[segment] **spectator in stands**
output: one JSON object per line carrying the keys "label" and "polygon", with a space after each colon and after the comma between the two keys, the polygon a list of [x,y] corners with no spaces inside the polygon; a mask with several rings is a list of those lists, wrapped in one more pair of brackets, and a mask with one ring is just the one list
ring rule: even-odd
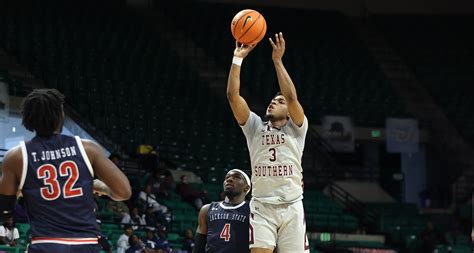
{"label": "spectator in stands", "polygon": [[148,205],[145,214],[143,214],[142,218],[145,222],[147,228],[152,229],[157,229],[160,225],[161,227],[162,222],[166,222],[165,217],[157,217],[153,205]]}
{"label": "spectator in stands", "polygon": [[162,182],[160,186],[160,192],[157,196],[162,196],[169,197],[169,192],[173,191],[175,189],[175,185],[173,177],[168,164],[164,159],[160,159],[158,166],[158,171],[160,171],[160,177],[162,181],[160,182]]}
{"label": "spectator in stands", "polygon": [[133,207],[129,215],[124,216],[124,217],[121,222],[123,224],[132,225],[133,230],[136,230],[146,225],[146,223],[142,216],[140,215],[139,210],[137,207]]}
{"label": "spectator in stands", "polygon": [[133,234],[133,230],[131,226],[130,225],[126,225],[124,228],[124,233],[118,238],[117,243],[117,253],[125,253],[128,248],[130,247],[129,240],[130,236]]}
{"label": "spectator in stands", "polygon": [[146,232],[146,236],[141,240],[144,242],[145,246],[146,249],[153,250],[153,252],[155,252],[159,250],[159,238],[156,236],[155,231],[154,229],[147,229]]}
{"label": "spectator in stands", "polygon": [[107,202],[107,208],[109,211],[114,213],[115,217],[117,217],[120,221],[124,219],[124,217],[129,216],[131,216],[129,214],[130,212],[128,207],[124,202],[120,201],[112,201],[112,200]]}
{"label": "spectator in stands", "polygon": [[152,185],[152,192],[161,199],[168,199],[169,197],[169,193],[167,188],[165,185],[165,178],[164,171],[160,170],[156,170],[153,175],[154,176],[150,177],[147,181],[147,185],[148,184]]}
{"label": "spectator in stands", "polygon": [[152,185],[148,184],[147,184],[144,189],[144,190],[139,193],[139,200],[144,208],[142,209],[144,209],[149,205],[153,205],[155,212],[161,212],[161,214],[167,214],[169,209],[165,206],[158,203],[156,195],[152,193]]}
{"label": "spectator in stands", "polygon": [[422,240],[422,253],[432,253],[436,246],[437,245],[446,243],[446,239],[445,239],[443,234],[437,230],[432,222],[433,221],[427,221],[425,230],[422,233],[420,237]]}
{"label": "spectator in stands", "polygon": [[193,249],[195,244],[194,237],[192,229],[190,229],[188,228],[185,232],[185,236],[182,243],[183,247],[182,248],[185,253],[192,253]]}
{"label": "spectator in stands", "polygon": [[143,243],[138,236],[139,235],[133,234],[129,237],[129,238],[128,242],[130,246],[125,252],[126,253],[147,253],[152,252],[146,250]]}
{"label": "spectator in stands", "polygon": [[17,244],[17,239],[19,239],[19,232],[17,228],[16,229],[14,219],[13,217],[9,217],[5,219],[3,224],[0,228],[0,245],[16,246]]}
{"label": "spectator in stands", "polygon": [[158,241],[159,249],[163,250],[164,253],[171,253],[172,251],[172,249],[170,247],[169,242],[167,238],[167,232],[166,227],[162,226],[158,228],[158,236],[159,240]]}
{"label": "spectator in stands", "polygon": [[204,195],[202,191],[199,191],[193,188],[192,187],[189,183],[188,178],[186,175],[182,175],[180,184],[178,184],[176,188],[176,192],[181,196],[183,200],[190,203],[198,210],[203,206],[203,199]]}

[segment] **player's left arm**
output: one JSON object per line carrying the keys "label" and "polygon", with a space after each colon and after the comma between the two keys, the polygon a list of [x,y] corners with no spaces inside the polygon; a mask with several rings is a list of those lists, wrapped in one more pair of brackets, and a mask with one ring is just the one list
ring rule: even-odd
{"label": "player's left arm", "polygon": [[283,63],[282,59],[285,52],[285,48],[286,44],[282,33],[275,34],[275,41],[269,38],[270,43],[273,49],[272,54],[272,60],[273,60],[277,76],[281,93],[285,97],[290,117],[294,123],[298,126],[302,126],[304,119],[304,112],[303,108],[299,102],[297,97],[297,93],[294,84]]}
{"label": "player's left arm", "polygon": [[18,170],[22,168],[22,163],[23,159],[19,145],[18,147],[14,148],[6,153],[3,161],[2,168],[2,174],[0,178],[0,217],[12,215],[15,205],[16,201],[16,196],[18,192],[19,184],[20,179],[19,178]]}
{"label": "player's left arm", "polygon": [[205,251],[205,247],[207,243],[207,234],[208,230],[207,223],[207,217],[210,205],[206,204],[207,205],[202,206],[199,213],[198,220],[198,227],[196,231],[195,240],[195,246],[192,253],[204,253]]}

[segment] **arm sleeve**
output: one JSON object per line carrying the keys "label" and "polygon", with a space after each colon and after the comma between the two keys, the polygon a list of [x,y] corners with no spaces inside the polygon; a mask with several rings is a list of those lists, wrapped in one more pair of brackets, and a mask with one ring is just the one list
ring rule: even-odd
{"label": "arm sleeve", "polygon": [[196,232],[195,239],[195,245],[192,253],[205,253],[205,248],[207,240],[207,236],[203,234],[197,233]]}
{"label": "arm sleeve", "polygon": [[0,219],[10,217],[12,216],[15,206],[16,200],[16,196],[14,195],[6,195],[0,194]]}
{"label": "arm sleeve", "polygon": [[3,225],[1,226],[0,227],[0,237],[5,237],[6,235],[6,231]]}

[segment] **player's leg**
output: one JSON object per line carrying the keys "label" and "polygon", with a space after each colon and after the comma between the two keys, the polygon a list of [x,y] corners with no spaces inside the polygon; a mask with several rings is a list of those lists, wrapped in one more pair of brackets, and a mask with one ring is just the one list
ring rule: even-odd
{"label": "player's leg", "polygon": [[302,201],[298,201],[289,205],[285,214],[284,215],[285,220],[280,228],[278,232],[278,239],[277,241],[278,253],[305,253],[309,252],[309,244],[306,233],[306,225],[303,205]]}
{"label": "player's leg", "polygon": [[270,205],[261,203],[252,199],[250,203],[250,212],[249,245],[252,253],[272,253],[276,245],[277,237],[277,221],[275,218],[275,213]]}

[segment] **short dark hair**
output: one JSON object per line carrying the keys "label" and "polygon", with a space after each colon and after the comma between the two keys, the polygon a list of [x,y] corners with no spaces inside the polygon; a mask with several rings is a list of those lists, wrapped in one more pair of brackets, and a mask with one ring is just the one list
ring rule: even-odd
{"label": "short dark hair", "polygon": [[22,117],[23,115],[22,123],[27,130],[36,132],[37,135],[50,135],[60,128],[64,122],[63,107],[65,96],[56,89],[35,89],[25,97],[22,103],[21,109]]}
{"label": "short dark hair", "polygon": [[283,95],[281,92],[282,91],[278,91],[272,98],[273,99],[278,96]]}

